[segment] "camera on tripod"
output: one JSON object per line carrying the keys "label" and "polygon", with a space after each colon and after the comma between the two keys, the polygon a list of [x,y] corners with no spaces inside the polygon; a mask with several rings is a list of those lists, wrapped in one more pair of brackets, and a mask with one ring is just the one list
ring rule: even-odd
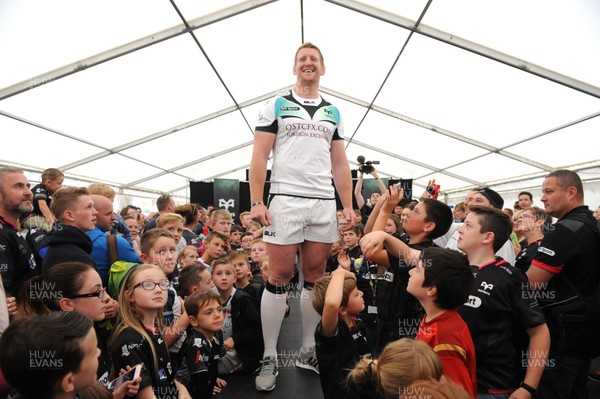
{"label": "camera on tripod", "polygon": [[357,158],[357,162],[359,163],[358,170],[362,172],[363,173],[370,174],[372,173],[374,169],[373,164],[380,164],[380,162],[378,161],[365,161],[365,157],[361,155],[360,154]]}

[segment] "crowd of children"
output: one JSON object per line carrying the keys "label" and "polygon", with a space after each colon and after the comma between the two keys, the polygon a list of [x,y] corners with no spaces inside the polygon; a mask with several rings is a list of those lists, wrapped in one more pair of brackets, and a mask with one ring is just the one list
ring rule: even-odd
{"label": "crowd of children", "polygon": [[[550,224],[545,211],[530,204],[520,211],[514,224],[498,207],[497,192],[473,192],[455,213],[445,204],[425,195],[407,213],[399,205],[404,193],[393,186],[377,196],[364,223],[347,228],[340,223],[339,241],[333,243],[325,272],[312,286],[311,301],[321,319],[314,333],[316,362],[311,369],[319,374],[324,398],[532,398],[547,365],[555,361],[549,357],[550,333],[536,294],[525,276]],[[265,347],[261,325],[261,302],[270,267],[267,246],[260,237],[263,229],[242,212],[239,226],[228,211],[220,208],[207,213],[206,226],[195,227],[201,220],[203,209],[191,203],[160,214],[155,220],[156,227],[143,231],[136,215],[125,214],[124,221],[131,231],[131,244],[142,261],[118,273],[116,291],[110,297],[94,265],[78,261],[59,262],[21,284],[18,297],[7,306],[13,319],[0,340],[0,365],[4,377],[12,387],[11,398],[72,397],[87,398],[209,398],[227,388],[227,376],[236,372],[251,375],[261,368]],[[50,169],[42,175],[42,184],[34,187],[34,211],[23,215],[22,222],[40,217],[52,224],[61,218],[51,213],[53,197],[65,179],[58,170]],[[513,233],[522,239],[514,245],[517,263],[513,266],[497,255]],[[458,251],[437,247],[432,241],[455,231]],[[130,374],[141,364],[140,376],[130,377],[116,389],[110,381]],[[62,366],[51,369],[33,366],[59,360]],[[476,206],[469,199],[479,195]],[[286,316],[290,311],[287,292]]]}

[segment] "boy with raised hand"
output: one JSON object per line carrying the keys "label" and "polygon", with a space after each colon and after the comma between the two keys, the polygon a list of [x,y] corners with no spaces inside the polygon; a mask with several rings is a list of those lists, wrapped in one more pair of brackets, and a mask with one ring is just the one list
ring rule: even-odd
{"label": "boy with raised hand", "polygon": [[417,265],[409,271],[410,277],[408,283],[407,291],[417,299],[425,310],[425,314],[419,326],[416,338],[426,342],[439,356],[443,366],[444,375],[460,385],[473,397],[477,397],[475,348],[467,325],[458,313],[458,307],[466,301],[474,283],[474,277],[470,269],[467,257],[457,251],[438,248],[426,248],[421,253],[421,257]]}
{"label": "boy with raised hand", "polygon": [[[391,186],[388,192],[382,196],[375,210],[376,214],[376,220],[373,226],[373,231],[362,238],[361,243],[365,257],[370,261],[379,265],[387,267],[385,274],[377,290],[376,300],[378,317],[377,324],[377,346],[380,351],[388,343],[403,337],[414,338],[417,333],[418,324],[422,317],[422,310],[417,300],[406,292],[409,276],[409,271],[412,263],[405,259],[406,248],[420,250],[433,246],[432,240],[444,234],[452,223],[452,213],[448,206],[439,201],[428,198],[423,199],[413,210],[404,225],[405,232],[411,237],[408,245],[399,239],[387,233],[383,229],[389,216],[402,197],[404,190],[397,191],[395,186]],[[375,250],[371,247],[365,244],[375,241],[380,244]],[[398,248],[396,242],[403,244],[405,249]]]}
{"label": "boy with raised hand", "polygon": [[315,284],[313,291],[313,305],[316,311],[322,316],[315,332],[316,354],[319,365],[321,385],[325,399],[346,397],[348,390],[346,382],[348,371],[352,369],[361,357],[370,356],[365,332],[361,322],[356,317],[365,307],[361,292],[356,288],[356,275],[340,267],[331,274],[319,278]]}
{"label": "boy with raised hand", "polygon": [[[467,302],[459,308],[459,312],[469,327],[476,350],[478,397],[487,398],[528,398],[534,393],[546,364],[550,342],[549,333],[542,313],[525,275],[494,253],[507,241],[512,229],[512,225],[507,215],[492,207],[469,206],[470,211],[459,231],[458,248],[466,254],[475,277],[475,283]],[[373,234],[365,236],[361,242],[365,254],[369,254],[385,245],[387,249],[398,253],[406,260],[415,266],[422,252],[411,248],[399,240]],[[519,342],[525,332],[529,337],[529,345],[525,357]],[[520,364],[527,364],[526,374],[521,382]]]}

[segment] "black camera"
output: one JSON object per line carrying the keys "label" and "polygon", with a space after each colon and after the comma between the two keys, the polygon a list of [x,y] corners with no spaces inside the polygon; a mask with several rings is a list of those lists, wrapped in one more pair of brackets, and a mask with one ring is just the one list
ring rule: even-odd
{"label": "black camera", "polygon": [[377,161],[365,161],[365,157],[361,155],[360,154],[357,158],[357,162],[359,163],[358,170],[364,173],[368,174],[372,173],[374,169],[372,165],[374,164],[378,164],[381,162]]}

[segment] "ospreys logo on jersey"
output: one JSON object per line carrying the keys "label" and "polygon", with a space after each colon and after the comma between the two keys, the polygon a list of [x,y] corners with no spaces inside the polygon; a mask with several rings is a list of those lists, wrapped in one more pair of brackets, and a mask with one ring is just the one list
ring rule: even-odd
{"label": "ospreys logo on jersey", "polygon": [[494,286],[493,284],[488,284],[487,282],[483,281],[480,286],[483,288],[479,288],[477,291],[486,295],[491,295],[491,292]]}
{"label": "ospreys logo on jersey", "polygon": [[482,282],[481,284],[481,288],[482,286],[484,290],[492,290],[494,286],[493,284],[489,284],[485,282]]}

